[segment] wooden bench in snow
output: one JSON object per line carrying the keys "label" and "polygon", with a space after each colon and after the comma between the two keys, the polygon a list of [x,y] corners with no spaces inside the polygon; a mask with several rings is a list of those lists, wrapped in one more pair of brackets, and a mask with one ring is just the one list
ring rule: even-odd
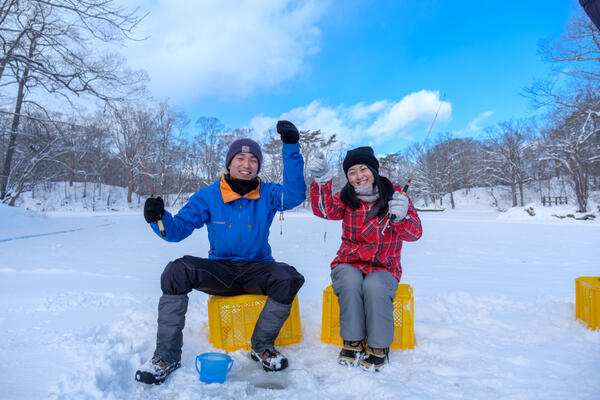
{"label": "wooden bench in snow", "polygon": [[568,201],[567,196],[543,196],[542,199],[542,204],[545,206],[552,206],[553,202],[556,205],[568,204]]}

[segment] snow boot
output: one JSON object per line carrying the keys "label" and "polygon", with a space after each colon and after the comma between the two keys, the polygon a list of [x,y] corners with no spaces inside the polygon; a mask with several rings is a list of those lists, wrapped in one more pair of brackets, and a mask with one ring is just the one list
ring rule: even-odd
{"label": "snow boot", "polygon": [[386,363],[389,363],[389,348],[373,348],[367,345],[366,348],[365,354],[364,354],[360,363],[360,367],[364,370],[369,371],[378,371],[382,369]]}
{"label": "snow boot", "polygon": [[355,366],[360,362],[361,358],[364,353],[364,346],[363,341],[348,341],[344,340],[343,346],[338,356],[338,364],[346,366]]}
{"label": "snow boot", "polygon": [[261,352],[257,352],[252,349],[250,353],[251,357],[254,361],[261,362],[264,370],[268,372],[273,371],[280,371],[284,369],[288,366],[288,359],[276,349],[273,346],[273,348],[265,350]]}
{"label": "snow boot", "polygon": [[169,363],[161,358],[157,358],[153,357],[151,361],[144,364],[135,374],[135,380],[142,383],[159,385],[164,382],[169,374],[181,366],[180,362]]}

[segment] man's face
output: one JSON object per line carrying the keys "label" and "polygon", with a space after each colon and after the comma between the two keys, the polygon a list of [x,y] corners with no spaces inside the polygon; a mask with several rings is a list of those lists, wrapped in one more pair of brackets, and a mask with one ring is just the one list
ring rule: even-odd
{"label": "man's face", "polygon": [[255,178],[257,175],[259,164],[257,157],[251,153],[244,152],[240,152],[235,155],[232,160],[229,166],[229,172],[231,177],[235,179],[251,180]]}

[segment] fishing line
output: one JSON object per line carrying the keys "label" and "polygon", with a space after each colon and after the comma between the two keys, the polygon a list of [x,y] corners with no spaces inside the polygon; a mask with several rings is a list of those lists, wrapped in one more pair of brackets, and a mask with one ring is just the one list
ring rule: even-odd
{"label": "fishing line", "polygon": [[[150,194],[150,198],[153,198],[153,190],[150,184],[147,171],[143,162],[143,159],[139,152],[138,147],[138,143],[137,136],[135,133],[135,129],[132,129],[132,134],[134,138],[136,155],[140,155],[139,160],[141,166],[143,170],[146,183]],[[164,237],[166,236],[166,232],[161,218],[157,222],[161,236]]]}
{"label": "fishing line", "polygon": [[429,138],[439,113],[443,104],[443,100],[445,99],[445,93],[440,100],[440,103],[433,119],[430,125],[424,142],[418,154],[418,156],[414,166],[405,185],[402,190],[402,194],[406,195],[406,191],[407,192],[416,169],[420,160]]}

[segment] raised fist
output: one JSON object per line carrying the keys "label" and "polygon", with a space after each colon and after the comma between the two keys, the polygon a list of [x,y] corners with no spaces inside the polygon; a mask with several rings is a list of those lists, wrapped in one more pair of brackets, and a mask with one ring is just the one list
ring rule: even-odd
{"label": "raised fist", "polygon": [[309,173],[314,179],[317,184],[322,184],[327,182],[333,178],[333,172],[330,168],[328,163],[323,153],[319,151],[316,156],[309,161],[307,166]]}
{"label": "raised fist", "polygon": [[145,220],[149,223],[153,223],[159,221],[163,216],[165,211],[164,208],[164,203],[162,197],[157,197],[155,198],[151,197],[146,200],[144,207],[144,216]]}
{"label": "raised fist", "polygon": [[280,135],[283,143],[297,143],[299,140],[299,134],[298,130],[293,123],[285,120],[280,120],[277,124],[277,131]]}

